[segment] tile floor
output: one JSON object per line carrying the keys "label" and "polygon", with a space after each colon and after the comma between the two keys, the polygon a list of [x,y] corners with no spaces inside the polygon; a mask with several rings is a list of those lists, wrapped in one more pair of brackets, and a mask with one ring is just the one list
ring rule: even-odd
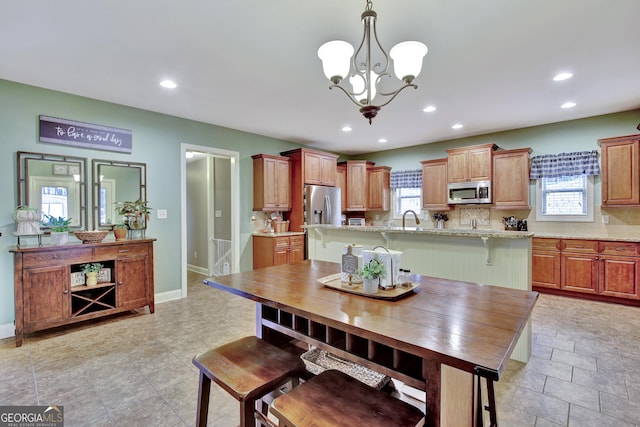
{"label": "tile floor", "polygon": [[[64,405],[66,426],[192,426],[195,421],[197,386],[197,371],[190,361],[195,354],[241,336],[253,334],[255,317],[252,302],[202,285],[202,276],[190,273],[189,298],[158,304],[154,315],[133,314],[32,334],[20,348],[15,348],[14,338],[0,340],[0,405]],[[606,427],[640,426],[640,308],[630,307],[541,295],[533,316],[534,347],[532,360],[527,364],[511,361],[497,387],[500,426],[504,427],[537,426]],[[213,385],[209,421],[209,426],[234,427],[238,425],[237,402]]]}

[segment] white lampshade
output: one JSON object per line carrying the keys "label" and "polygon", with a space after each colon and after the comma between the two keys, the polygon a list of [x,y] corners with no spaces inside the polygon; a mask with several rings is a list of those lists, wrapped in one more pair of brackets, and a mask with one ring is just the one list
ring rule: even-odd
{"label": "white lampshade", "polygon": [[[357,101],[361,103],[366,104],[367,98],[367,91],[365,87],[365,82],[363,77],[359,74],[355,74],[350,77],[349,81],[353,88],[353,94]],[[371,83],[371,89],[372,91],[371,100],[373,100],[377,94],[376,89],[376,81],[378,76],[375,72],[371,71],[370,73]]]}
{"label": "white lampshade", "polygon": [[407,41],[395,45],[390,51],[390,56],[393,60],[394,70],[396,77],[401,80],[405,80],[405,77],[411,76],[414,78],[418,76],[421,71],[423,58],[428,52],[427,46],[420,42],[414,41]]}
{"label": "white lampshade", "polygon": [[341,81],[349,74],[350,64],[350,60],[354,52],[352,45],[344,41],[336,40],[323,44],[318,50],[318,57],[322,60],[324,73],[327,78],[331,80],[335,77],[339,77]]}

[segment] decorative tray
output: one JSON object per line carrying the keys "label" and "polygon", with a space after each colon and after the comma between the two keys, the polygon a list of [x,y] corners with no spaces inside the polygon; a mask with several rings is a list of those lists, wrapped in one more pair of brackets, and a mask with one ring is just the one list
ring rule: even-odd
{"label": "decorative tray", "polygon": [[350,287],[347,282],[342,282],[340,273],[326,276],[318,279],[318,282],[329,288],[376,299],[395,300],[402,298],[413,292],[413,291],[421,285],[415,283],[411,283],[407,286],[398,285],[394,288],[388,289],[379,288],[377,293],[373,294],[364,293],[362,284],[354,284]]}

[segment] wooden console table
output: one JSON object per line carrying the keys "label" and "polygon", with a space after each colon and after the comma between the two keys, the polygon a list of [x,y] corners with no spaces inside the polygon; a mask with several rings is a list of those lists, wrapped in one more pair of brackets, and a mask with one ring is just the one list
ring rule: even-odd
{"label": "wooden console table", "polygon": [[[15,247],[10,249],[14,256],[15,332],[16,346],[22,346],[24,334],[63,325],[148,306],[151,313],[154,312],[153,239],[141,239],[83,244],[74,244],[59,246]],[[81,271],[81,265],[95,262],[104,264],[104,280],[96,286],[86,286],[73,281]]]}
{"label": "wooden console table", "polygon": [[340,264],[308,260],[300,263],[283,265],[206,279],[208,285],[257,302],[257,335],[269,341],[282,344],[293,339],[310,344],[398,379],[409,385],[426,391],[427,401],[425,410],[428,426],[472,426],[477,407],[478,375],[498,381],[513,349],[533,310],[538,293],[414,275],[411,281],[421,284],[415,293],[397,301],[389,301],[354,295],[325,287],[317,279],[340,272]]}

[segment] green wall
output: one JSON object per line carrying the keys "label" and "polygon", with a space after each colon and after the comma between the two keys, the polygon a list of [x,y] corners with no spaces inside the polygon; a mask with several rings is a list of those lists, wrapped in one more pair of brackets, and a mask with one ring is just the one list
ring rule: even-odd
{"label": "green wall", "polygon": [[[91,169],[91,159],[105,159],[147,163],[147,197],[152,208],[168,209],[168,220],[153,219],[149,222],[147,236],[158,238],[155,247],[155,292],[160,293],[182,289],[180,268],[181,250],[180,186],[181,143],[212,147],[239,152],[240,160],[240,220],[241,270],[251,269],[251,252],[250,237],[252,229],[249,219],[252,212],[252,155],[260,152],[274,154],[297,147],[298,144],[179,118],[20,84],[0,79],[0,182],[5,183],[0,190],[0,228],[2,232],[0,258],[0,326],[13,323],[14,317],[13,277],[13,258],[7,250],[18,242],[12,234],[16,229],[12,216],[17,203],[17,151],[38,152],[86,157]],[[38,126],[39,114],[133,130],[133,152],[129,154],[64,146],[38,142]],[[91,214],[88,222],[92,224]]]}

